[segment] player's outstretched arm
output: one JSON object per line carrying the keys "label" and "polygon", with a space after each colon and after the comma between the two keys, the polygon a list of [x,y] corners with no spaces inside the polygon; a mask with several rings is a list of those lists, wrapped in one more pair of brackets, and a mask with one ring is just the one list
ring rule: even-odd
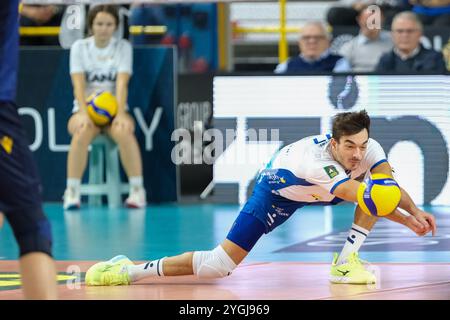
{"label": "player's outstretched arm", "polygon": [[399,210],[395,210],[394,212],[384,217],[385,218],[403,225],[407,227],[417,234],[419,236],[423,236],[427,234],[428,232],[432,230],[428,224],[428,226],[420,222],[412,215],[406,215],[402,213]]}
{"label": "player's outstretched arm", "polygon": [[[434,237],[436,232],[436,228],[435,219],[433,215],[422,210],[417,207],[408,193],[404,189],[400,187],[401,191],[401,199],[398,207],[408,212],[413,217],[408,217],[402,214],[400,211],[396,210],[392,213],[385,217],[391,220],[405,225],[411,229],[417,234],[421,236],[426,234],[431,230]],[[389,175],[393,176],[391,167],[388,162],[384,162],[376,167],[370,172],[375,173],[380,173]],[[418,223],[422,225],[422,228],[419,227]]]}
{"label": "player's outstretched arm", "polygon": [[423,225],[425,229],[424,233],[418,235],[423,235],[431,231],[433,236],[436,234],[437,229],[435,219],[433,215],[422,210],[417,207],[413,201],[408,193],[401,187],[401,198],[400,203],[398,207],[406,211],[414,217],[417,221]]}

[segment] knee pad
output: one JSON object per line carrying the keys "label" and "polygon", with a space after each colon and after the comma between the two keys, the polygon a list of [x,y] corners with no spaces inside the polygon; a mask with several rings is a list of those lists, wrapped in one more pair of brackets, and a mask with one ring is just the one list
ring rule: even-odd
{"label": "knee pad", "polygon": [[201,278],[207,279],[214,278],[220,278],[224,277],[229,276],[236,267],[236,265],[232,259],[228,255],[220,245],[214,249],[210,251],[195,251],[193,257],[193,268],[194,274]]}

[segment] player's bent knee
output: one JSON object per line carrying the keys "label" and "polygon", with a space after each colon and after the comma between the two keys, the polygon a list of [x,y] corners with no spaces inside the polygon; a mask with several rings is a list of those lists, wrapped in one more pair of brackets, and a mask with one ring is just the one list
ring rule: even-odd
{"label": "player's bent knee", "polygon": [[89,145],[95,137],[97,129],[98,128],[85,126],[85,127],[80,128],[74,133],[72,138],[74,142],[80,145]]}
{"label": "player's bent knee", "polygon": [[127,143],[134,133],[129,130],[125,128],[117,127],[113,127],[110,132],[111,133],[111,137],[118,143],[122,142]]}
{"label": "player's bent knee", "polygon": [[194,274],[201,278],[207,279],[210,278],[222,278],[230,275],[236,267],[236,265],[229,255],[225,251],[220,245],[214,249],[210,251],[198,251],[194,252],[193,259],[193,268]]}

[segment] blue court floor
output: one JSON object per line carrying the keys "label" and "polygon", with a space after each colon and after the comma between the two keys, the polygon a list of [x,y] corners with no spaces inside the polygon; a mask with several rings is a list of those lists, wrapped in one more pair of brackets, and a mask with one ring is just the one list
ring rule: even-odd
{"label": "blue court floor", "polygon": [[[54,240],[54,257],[58,260],[106,260],[117,254],[124,254],[133,260],[145,260],[174,255],[187,251],[212,249],[225,238],[239,210],[239,206],[207,204],[199,205],[181,205],[177,204],[151,205],[144,210],[132,209],[109,209],[105,207],[90,207],[86,205],[79,211],[64,212],[60,203],[45,204],[45,210],[52,224]],[[299,210],[285,223],[271,233],[262,237],[245,262],[277,261],[320,262],[331,262],[333,252],[340,251],[353,220],[353,205],[346,204],[332,207],[312,207]],[[437,217],[438,232],[436,236],[418,237],[405,227],[384,219],[380,220],[370,234],[361,251],[361,257],[372,262],[408,262],[412,263],[439,262],[450,262],[450,207],[424,207]],[[0,260],[17,260],[18,250],[10,226],[6,223],[0,231]]]}

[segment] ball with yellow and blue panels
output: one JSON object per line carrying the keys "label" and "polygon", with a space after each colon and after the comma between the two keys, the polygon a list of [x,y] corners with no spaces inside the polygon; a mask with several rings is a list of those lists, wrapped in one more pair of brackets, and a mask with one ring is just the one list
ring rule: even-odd
{"label": "ball with yellow and blue panels", "polygon": [[394,211],[400,203],[401,195],[401,191],[399,186],[395,180],[389,175],[377,173],[378,174],[373,174],[362,182],[358,188],[357,195],[358,204],[365,213],[372,216],[384,216],[388,215]]}
{"label": "ball with yellow and blue panels", "polygon": [[117,99],[111,92],[107,91],[97,91],[88,97],[87,102],[87,110],[90,117],[94,123],[98,126],[104,126],[110,124],[113,119],[117,113],[118,107]]}

